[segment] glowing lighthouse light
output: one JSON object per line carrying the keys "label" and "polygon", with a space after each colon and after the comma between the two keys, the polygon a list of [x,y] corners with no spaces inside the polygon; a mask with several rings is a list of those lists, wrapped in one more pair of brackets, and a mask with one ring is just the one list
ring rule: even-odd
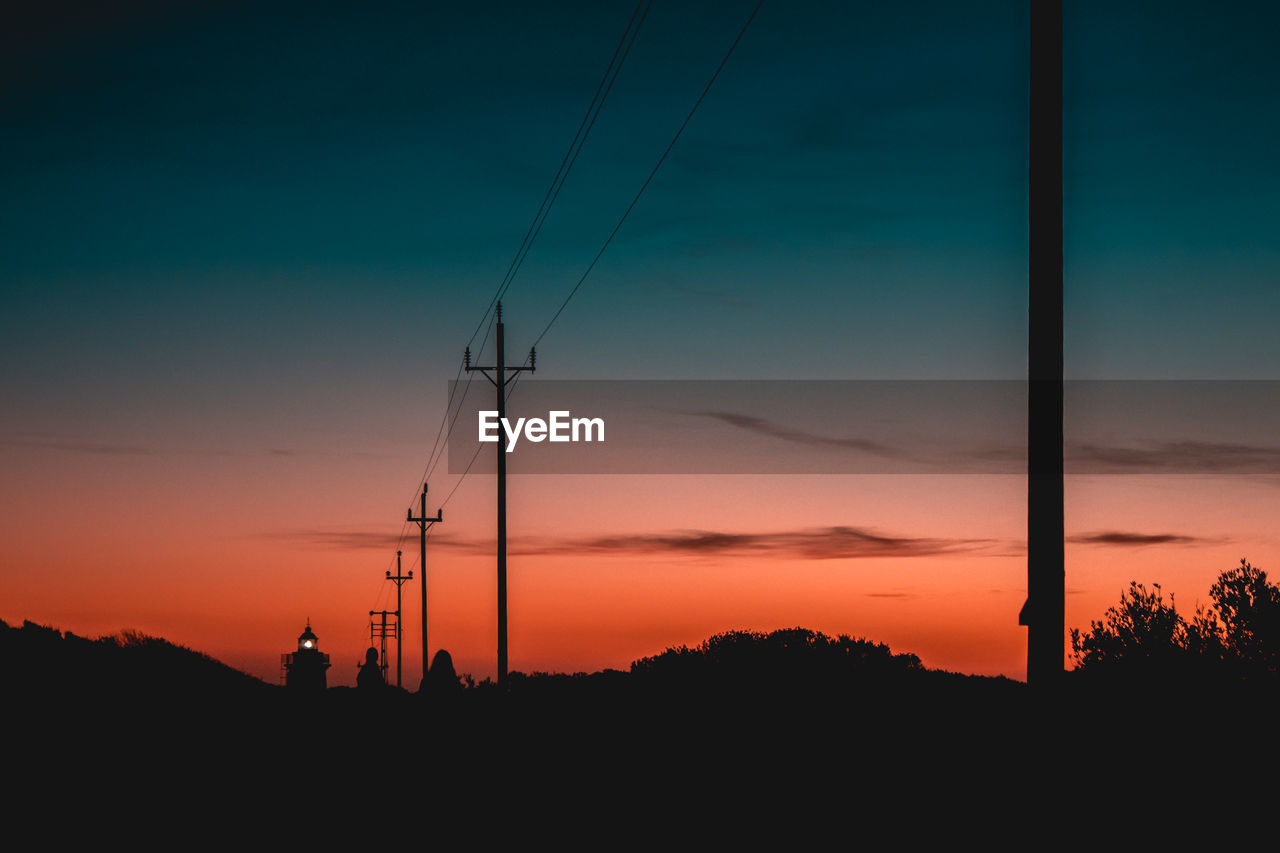
{"label": "glowing lighthouse light", "polygon": [[282,668],[285,682],[287,686],[322,690],[327,686],[326,671],[330,666],[328,654],[320,653],[318,639],[312,630],[308,618],[305,630],[298,638],[297,652],[282,655]]}

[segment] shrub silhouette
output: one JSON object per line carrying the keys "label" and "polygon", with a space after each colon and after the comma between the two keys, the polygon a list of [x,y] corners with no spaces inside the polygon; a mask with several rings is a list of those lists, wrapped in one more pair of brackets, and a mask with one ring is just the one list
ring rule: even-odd
{"label": "shrub silhouette", "polygon": [[1166,605],[1159,583],[1149,591],[1143,584],[1132,582],[1117,606],[1109,608],[1102,621],[1092,621],[1088,633],[1071,629],[1072,656],[1079,672],[1135,677],[1161,677],[1194,673],[1254,679],[1276,677],[1280,660],[1280,588],[1269,582],[1265,573],[1242,559],[1240,566],[1223,571],[1210,589],[1211,608],[1199,608],[1189,622],[1177,612],[1172,594]]}
{"label": "shrub silhouette", "polygon": [[802,627],[769,632],[732,631],[715,635],[694,648],[681,646],[632,662],[631,672],[643,678],[667,683],[698,684],[708,687],[728,687],[839,686],[851,681],[895,677],[924,670],[918,657],[912,654],[893,654],[887,645],[841,635],[835,638]]}
{"label": "shrub silhouette", "polygon": [[207,695],[229,695],[268,689],[272,686],[191,649],[129,629],[116,635],[90,639],[27,621],[19,628],[0,621],[0,663],[4,664],[12,689],[30,695],[75,695],[122,698],[160,693],[197,693]]}
{"label": "shrub silhouette", "polygon": [[1083,634],[1077,629],[1071,629],[1072,654],[1078,671],[1090,671],[1123,669],[1152,674],[1166,674],[1184,664],[1187,654],[1187,623],[1177,612],[1172,595],[1166,605],[1159,583],[1149,591],[1143,583],[1131,582],[1128,591],[1122,594],[1119,605],[1109,608],[1102,621],[1091,621],[1089,633]]}
{"label": "shrub silhouette", "polygon": [[1276,676],[1280,662],[1280,588],[1268,581],[1266,573],[1242,559],[1240,566],[1223,572],[1210,590],[1214,608],[1221,623],[1220,644],[1224,658],[1246,676]]}

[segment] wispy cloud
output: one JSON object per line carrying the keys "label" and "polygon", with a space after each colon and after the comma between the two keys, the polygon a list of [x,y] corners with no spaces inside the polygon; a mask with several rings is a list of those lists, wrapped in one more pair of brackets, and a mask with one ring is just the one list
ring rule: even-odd
{"label": "wispy cloud", "polygon": [[1181,534],[1165,533],[1150,534],[1121,531],[1105,531],[1068,537],[1067,541],[1071,543],[1127,547],[1172,544],[1188,544],[1214,541],[1205,538]]}
{"label": "wispy cloud", "polygon": [[[978,550],[997,544],[996,540],[892,536],[846,525],[761,533],[741,533],[695,530],[574,538],[526,537],[510,544],[509,553],[522,556],[612,554],[637,554],[765,556],[821,560],[881,557],[917,557]],[[398,533],[390,531],[299,529],[262,534],[267,538],[298,543],[303,546],[346,550],[393,549],[402,544]],[[431,538],[431,547],[478,554],[494,552],[494,540],[469,540],[440,535]]]}
{"label": "wispy cloud", "polygon": [[[521,556],[616,554],[720,555],[746,557],[781,557],[813,560],[928,556],[979,551],[994,558],[1024,556],[1026,544],[995,539],[897,536],[851,526],[829,526],[769,532],[747,533],[701,530],[684,530],[589,537],[523,537],[509,544],[509,554]],[[396,530],[324,529],[293,529],[260,534],[260,538],[292,542],[304,547],[345,550],[389,550],[416,547],[416,530],[404,540]],[[1226,540],[1175,533],[1147,533],[1111,530],[1069,536],[1067,543],[1115,547],[1210,544]],[[491,539],[466,539],[438,533],[430,538],[430,547],[469,554],[493,554],[497,543]]]}
{"label": "wispy cloud", "polygon": [[762,418],[737,413],[716,411],[687,412],[692,416],[714,419],[733,426],[759,434],[803,445],[834,447],[857,450],[882,456],[900,458],[906,455],[902,450],[883,443],[861,438],[824,436],[784,426]]}
{"label": "wispy cloud", "polygon": [[1280,448],[1259,445],[1198,441],[1148,441],[1137,447],[1124,447],[1085,443],[1068,443],[1064,452],[1067,470],[1076,473],[1280,473]]}
{"label": "wispy cloud", "polygon": [[81,441],[51,438],[29,439],[9,438],[0,440],[0,444],[8,446],[23,447],[55,451],[100,455],[145,455],[154,452],[151,448],[133,445],[125,445],[86,441]]}
{"label": "wispy cloud", "polygon": [[295,529],[258,534],[257,538],[291,542],[306,547],[343,550],[364,550],[368,549],[385,550],[394,549],[402,543],[398,532],[388,531],[325,529]]}
{"label": "wispy cloud", "polygon": [[[1170,473],[1231,474],[1280,474],[1280,446],[1196,440],[1165,441],[1157,440],[1138,440],[1128,445],[1093,442],[1069,442],[1064,445],[1064,464],[1067,474],[1157,474]],[[1027,458],[1025,445],[964,446],[963,442],[938,448],[921,441],[906,442],[861,436],[836,436],[820,434],[756,416],[734,412],[706,410],[683,412],[689,416],[714,420],[742,430],[797,445],[843,449],[892,460],[913,470],[918,463],[925,470],[983,473],[1017,473],[1026,470]]]}
{"label": "wispy cloud", "polygon": [[735,533],[695,530],[655,534],[636,534],[562,541],[531,548],[526,553],[647,553],[752,555],[787,556],[808,559],[825,559],[926,556],[975,549],[989,544],[991,540],[891,536],[849,526],[833,526],[786,531],[758,533]]}
{"label": "wispy cloud", "polygon": [[[1026,471],[1026,447],[1015,444],[1000,446],[997,442],[973,440],[968,443],[953,435],[940,435],[931,440],[917,438],[885,441],[861,436],[837,436],[825,435],[794,427],[756,416],[724,411],[684,411],[684,415],[715,420],[733,427],[796,445],[851,451],[886,460],[884,472],[905,473],[1021,473]],[[874,469],[848,472],[875,473]],[[845,463],[832,461],[837,466]]]}

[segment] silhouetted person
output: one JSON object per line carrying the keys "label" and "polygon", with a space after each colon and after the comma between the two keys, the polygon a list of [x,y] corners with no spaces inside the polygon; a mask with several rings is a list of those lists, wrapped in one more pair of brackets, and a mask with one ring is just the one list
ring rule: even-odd
{"label": "silhouetted person", "polygon": [[376,690],[385,687],[384,681],[379,663],[379,652],[377,648],[371,647],[367,650],[365,662],[358,665],[359,669],[357,677],[357,688],[364,690]]}
{"label": "silhouetted person", "polygon": [[434,656],[428,673],[427,686],[430,693],[434,695],[452,695],[461,691],[461,684],[456,673],[450,653],[446,650],[440,648]]}

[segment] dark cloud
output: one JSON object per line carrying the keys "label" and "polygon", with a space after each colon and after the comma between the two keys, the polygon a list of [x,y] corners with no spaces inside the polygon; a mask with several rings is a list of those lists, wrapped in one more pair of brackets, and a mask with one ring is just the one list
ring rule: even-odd
{"label": "dark cloud", "polygon": [[[766,556],[821,560],[881,557],[918,557],[980,550],[992,556],[1022,556],[1026,545],[987,539],[892,536],[850,526],[830,526],[795,530],[755,533],[690,530],[576,538],[524,537],[509,544],[509,554],[520,556],[612,554],[648,554]],[[263,538],[292,541],[304,546],[345,550],[388,550],[415,546],[416,531],[403,540],[398,532],[385,530],[299,529],[262,534]],[[1217,540],[1183,534],[1105,531],[1068,537],[1068,543],[1132,548],[1150,545],[1209,543]],[[474,554],[493,554],[496,545],[492,539],[468,540],[441,534],[430,537],[430,547]]]}
{"label": "dark cloud", "polygon": [[402,541],[398,533],[387,531],[349,530],[299,530],[262,533],[259,538],[292,541],[307,547],[328,548],[343,550],[363,550],[367,549],[392,550],[401,545]]}
{"label": "dark cloud", "polygon": [[845,526],[828,527],[766,533],[729,533],[706,531],[682,531],[660,534],[639,534],[559,542],[548,548],[530,550],[526,553],[598,553],[607,552],[630,553],[723,554],[785,556],[816,559],[925,556],[973,549],[989,544],[989,540],[886,536],[863,529]]}
{"label": "dark cloud", "polygon": [[1066,541],[1077,544],[1091,544],[1113,546],[1137,546],[1171,544],[1188,544],[1209,541],[1199,537],[1171,533],[1149,534],[1119,531],[1106,531],[1069,537]]}
{"label": "dark cloud", "polygon": [[120,445],[97,442],[89,442],[55,439],[3,439],[0,443],[9,446],[22,447],[97,455],[146,455],[154,452],[150,448],[132,445]]}
{"label": "dark cloud", "polygon": [[[890,461],[882,471],[900,473],[1025,473],[1027,458],[1025,446],[966,446],[962,443],[939,447],[909,446],[866,438],[826,436],[787,426],[760,417],[725,411],[687,411],[680,414],[716,420],[734,427],[794,444],[817,447],[828,447],[856,451]],[[846,473],[879,473],[874,470],[857,471],[850,469]]]}
{"label": "dark cloud", "polygon": [[[1094,443],[1067,443],[1064,447],[1064,467],[1069,474],[1177,473],[1224,474],[1280,474],[1280,447],[1224,442],[1186,440],[1182,441],[1148,441],[1129,446]],[[976,473],[988,470],[1012,473],[1026,468],[1026,447],[960,447],[948,449],[945,455],[918,452],[888,443],[865,438],[825,436],[750,415],[720,411],[684,412],[684,414],[716,420],[747,431],[800,445],[841,448],[941,469],[955,473],[972,469]]]}
{"label": "dark cloud", "polygon": [[[915,557],[976,550],[993,544],[992,540],[888,536],[853,527],[834,526],[768,533],[732,533],[694,530],[663,533],[556,539],[529,537],[510,543],[509,554],[517,555],[645,554],[767,556],[809,559],[839,559],[877,557]],[[294,541],[306,546],[347,550],[378,549],[391,550],[415,539],[401,540],[398,533],[387,531],[333,530],[296,530],[264,534],[268,538]],[[478,554],[493,553],[496,544],[491,540],[463,540],[441,535],[430,538],[431,547]]]}
{"label": "dark cloud", "polygon": [[899,458],[905,455],[901,450],[882,443],[865,439],[832,437],[819,435],[783,426],[761,418],[729,412],[709,411],[685,413],[694,416],[714,419],[745,430],[795,443],[813,446],[826,446],[857,450],[882,456]]}
{"label": "dark cloud", "polygon": [[1257,445],[1201,441],[1151,442],[1140,447],[1124,447],[1095,444],[1067,444],[1064,452],[1067,469],[1073,473],[1280,473],[1280,448]]}

